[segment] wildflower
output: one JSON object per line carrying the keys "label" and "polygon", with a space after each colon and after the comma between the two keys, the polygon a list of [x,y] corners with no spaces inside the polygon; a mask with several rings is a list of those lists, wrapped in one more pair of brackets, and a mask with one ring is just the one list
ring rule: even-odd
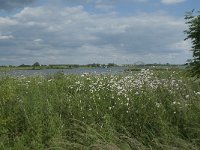
{"label": "wildflower", "polygon": [[88,73],[84,73],[80,76],[83,77],[85,76],[88,75]]}
{"label": "wildflower", "polygon": [[74,83],[79,84],[80,84],[80,81],[78,81]]}
{"label": "wildflower", "polygon": [[136,92],[135,95],[138,95],[139,93],[140,92]]}
{"label": "wildflower", "polygon": [[103,128],[103,124],[99,127],[102,128]]}
{"label": "wildflower", "polygon": [[196,92],[196,95],[200,95],[200,92]]}
{"label": "wildflower", "polygon": [[175,101],[171,104],[175,105],[177,102]]}
{"label": "wildflower", "polygon": [[189,105],[190,104],[185,104],[185,107],[188,107]]}
{"label": "wildflower", "polygon": [[52,80],[53,79],[49,79],[48,82],[51,82]]}
{"label": "wildflower", "polygon": [[160,103],[156,102],[156,107],[158,108],[162,105]]}
{"label": "wildflower", "polygon": [[120,90],[123,88],[120,86],[118,86],[117,89]]}
{"label": "wildflower", "polygon": [[186,95],[185,98],[188,99],[189,97],[189,95]]}
{"label": "wildflower", "polygon": [[172,94],[173,93],[172,90],[169,90],[169,93]]}

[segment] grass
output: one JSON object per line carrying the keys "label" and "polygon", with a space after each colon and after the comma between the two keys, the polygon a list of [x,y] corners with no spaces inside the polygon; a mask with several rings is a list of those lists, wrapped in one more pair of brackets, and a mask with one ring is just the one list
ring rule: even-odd
{"label": "grass", "polygon": [[18,77],[4,76],[0,76],[0,149],[19,150],[33,149],[38,150],[42,149],[53,150],[64,149],[107,150],[163,150],[196,150],[200,148],[200,83],[184,76],[183,71],[156,71],[142,70],[138,73],[125,73],[113,75],[106,74],[104,75],[92,75],[88,74],[80,75],[65,75],[61,73],[51,76]]}

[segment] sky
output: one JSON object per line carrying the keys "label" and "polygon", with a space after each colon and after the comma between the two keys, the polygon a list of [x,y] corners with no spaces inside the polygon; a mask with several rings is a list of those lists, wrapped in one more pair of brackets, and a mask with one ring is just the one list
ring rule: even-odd
{"label": "sky", "polygon": [[38,62],[41,64],[83,64],[98,63],[105,64],[109,63],[124,64],[133,64],[138,62],[151,63],[160,63],[181,64],[186,63],[187,60],[192,58],[191,45],[190,40],[184,41],[186,36],[183,32],[187,27],[185,24],[184,16],[187,11],[191,11],[192,9],[199,10],[200,4],[200,0],[0,0],[0,65],[10,65],[31,64]]}

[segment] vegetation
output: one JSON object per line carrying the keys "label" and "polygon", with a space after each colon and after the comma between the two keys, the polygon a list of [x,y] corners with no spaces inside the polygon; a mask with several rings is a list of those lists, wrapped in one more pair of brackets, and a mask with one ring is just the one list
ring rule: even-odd
{"label": "vegetation", "polygon": [[31,66],[35,67],[40,66],[40,63],[38,62],[36,62]]}
{"label": "vegetation", "polygon": [[111,67],[115,67],[119,66],[113,63],[103,64],[98,64],[96,63],[83,65],[75,64],[56,64],[42,65],[38,62],[37,62],[32,65],[20,64],[22,65],[16,66],[11,66],[13,65],[5,66],[0,66],[0,70],[10,69],[11,70],[33,70],[50,69],[65,69],[82,68],[95,68],[100,67],[104,68]]}
{"label": "vegetation", "polygon": [[200,85],[196,80],[195,82],[185,77],[182,71],[152,71],[143,69],[139,73],[135,74],[130,73],[98,75],[85,74],[81,75],[66,75],[59,73],[53,76],[22,77],[2,76],[0,78],[0,149],[8,149],[13,150],[18,149],[22,150],[33,149],[46,149],[50,150],[67,149],[83,149],[106,150],[116,149],[127,150],[131,149],[136,150],[170,150],[174,149],[181,150],[195,150],[200,149]]}
{"label": "vegetation", "polygon": [[135,65],[126,67],[125,71],[140,71],[145,68],[146,69],[151,69],[153,71],[183,71],[185,70],[187,66],[185,65],[156,65],[148,64],[143,66],[139,65]]}
{"label": "vegetation", "polygon": [[185,16],[186,24],[188,25],[188,29],[185,32],[186,35],[187,33],[187,38],[184,40],[190,39],[192,43],[192,47],[191,51],[193,52],[193,60],[191,60],[190,65],[191,69],[190,70],[192,76],[198,78],[200,78],[200,13],[199,11],[197,15],[194,15],[194,10],[190,12],[188,12]]}

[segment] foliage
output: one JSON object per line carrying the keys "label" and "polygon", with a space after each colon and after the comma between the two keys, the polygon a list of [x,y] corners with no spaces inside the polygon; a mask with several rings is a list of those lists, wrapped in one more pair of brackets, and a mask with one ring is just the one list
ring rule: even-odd
{"label": "foliage", "polygon": [[191,49],[193,53],[193,61],[192,59],[190,63],[191,69],[191,75],[195,77],[200,78],[200,14],[199,10],[197,15],[194,14],[194,10],[190,11],[192,12],[187,12],[185,16],[186,24],[188,25],[188,29],[184,31],[187,36],[188,37],[184,40],[190,39],[192,43],[192,49]]}
{"label": "foliage", "polygon": [[119,150],[147,150],[151,149],[156,150],[169,150],[173,149],[188,150],[195,150],[200,149],[200,103],[199,99],[200,93],[200,84],[184,77],[181,71],[165,71],[155,72],[148,70],[142,70],[138,74],[126,73],[112,75],[108,74],[104,75],[100,74],[66,75],[59,73],[53,76],[14,77],[10,76],[0,76],[0,149],[49,149],[53,150],[60,149],[89,149],[108,150],[112,149]]}
{"label": "foliage", "polygon": [[40,66],[40,63],[39,62],[36,62],[32,65],[33,67]]}
{"label": "foliage", "polygon": [[20,67],[30,67],[30,65],[20,64],[22,65],[17,66]]}

